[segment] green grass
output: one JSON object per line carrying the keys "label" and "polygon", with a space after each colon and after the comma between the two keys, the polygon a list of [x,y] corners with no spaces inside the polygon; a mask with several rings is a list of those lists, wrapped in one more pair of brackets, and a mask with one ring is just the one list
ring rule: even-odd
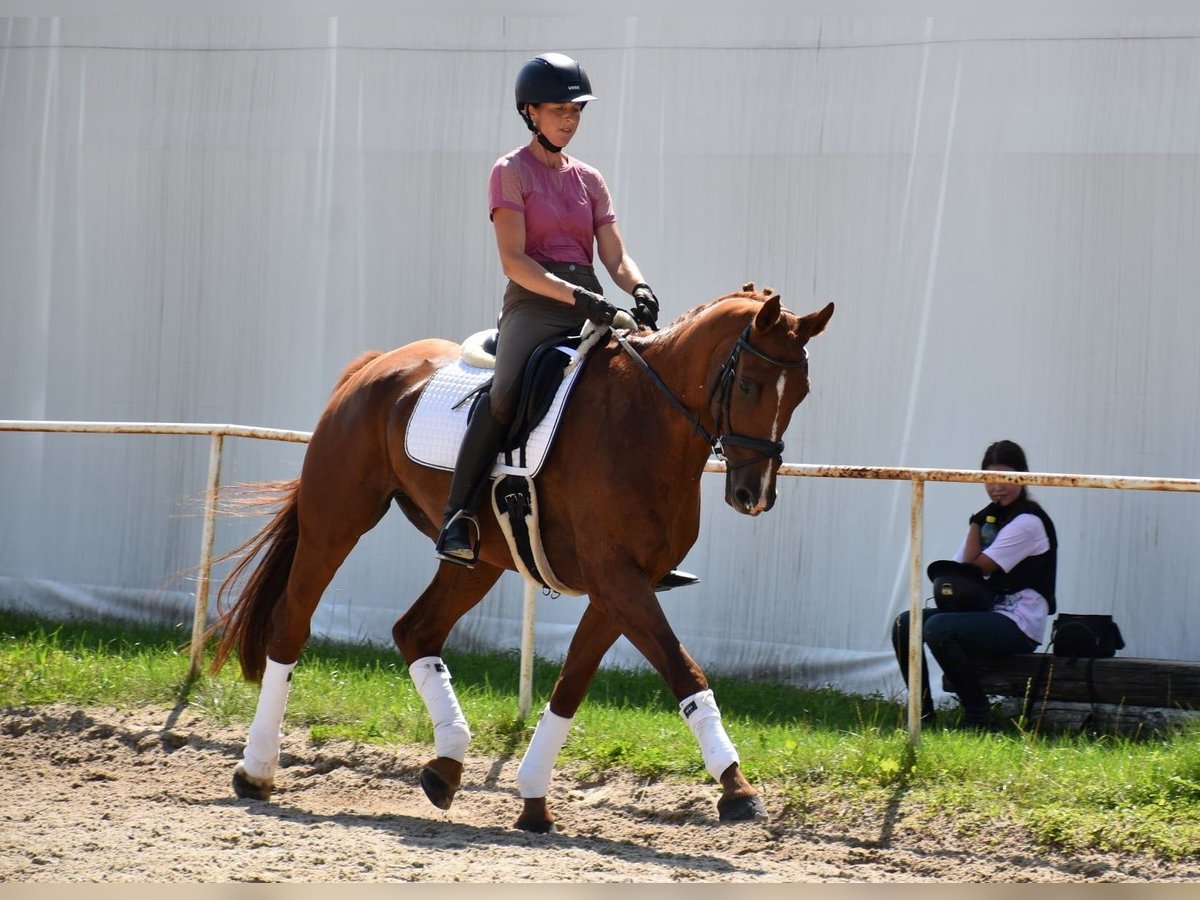
{"label": "green grass", "polygon": [[[941,728],[926,731],[915,755],[908,747],[902,706],[885,700],[714,677],[712,681],[729,732],[751,780],[784,801],[784,821],[799,824],[876,815],[898,802],[909,822],[952,820],[966,839],[981,840],[1018,828],[1046,847],[1141,853],[1174,860],[1200,858],[1200,728],[1192,727],[1149,739],[1056,737],[1016,731],[985,736]],[[181,702],[218,725],[249,725],[257,698],[257,687],[241,682],[235,661],[220,674],[188,683],[187,629],[153,629],[101,623],[49,623],[0,611],[0,707],[48,704],[173,707]],[[432,744],[432,728],[399,654],[371,646],[311,645],[304,651],[288,702],[288,728],[306,729],[314,740],[344,739],[375,744]],[[692,737],[660,678],[653,673],[605,670],[598,674],[559,759],[594,774],[617,767],[650,778],[671,776],[711,783]],[[536,722],[517,718],[518,655],[446,653],[459,697],[472,725],[474,753],[520,757]],[[557,674],[557,664],[538,660],[534,670],[534,712],[543,706]]]}

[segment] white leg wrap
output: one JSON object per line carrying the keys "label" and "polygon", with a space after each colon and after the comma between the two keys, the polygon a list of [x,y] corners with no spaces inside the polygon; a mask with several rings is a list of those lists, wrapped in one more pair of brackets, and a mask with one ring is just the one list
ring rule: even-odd
{"label": "white leg wrap", "polygon": [[712,689],[694,694],[680,702],[680,712],[700,746],[707,771],[718,781],[723,772],[731,765],[739,762],[739,758],[721,723],[721,714],[715,701]]}
{"label": "white leg wrap", "polygon": [[420,658],[408,668],[433,722],[435,750],[438,757],[446,757],[461,763],[464,759],[471,735],[468,726],[450,682],[451,678],[448,668],[440,657],[430,657]]}
{"label": "white leg wrap", "polygon": [[255,716],[249,729],[247,742],[243,755],[243,768],[253,778],[262,782],[272,779],[278,764],[282,736],[281,727],[286,707],[292,671],[296,664],[282,664],[268,658],[266,664]]}
{"label": "white leg wrap", "polygon": [[561,717],[553,713],[547,705],[543,712],[517,772],[517,781],[520,795],[523,799],[547,797],[553,767],[574,719]]}

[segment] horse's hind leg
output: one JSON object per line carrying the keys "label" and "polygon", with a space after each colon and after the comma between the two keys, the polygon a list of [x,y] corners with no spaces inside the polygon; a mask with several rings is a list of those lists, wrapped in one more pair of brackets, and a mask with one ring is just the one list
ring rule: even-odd
{"label": "horse's hind leg", "polygon": [[448,563],[441,564],[433,580],[418,599],[393,627],[393,639],[404,657],[415,685],[430,715],[434,728],[435,757],[425,764],[421,777],[421,785],[430,801],[438,808],[449,809],[461,782],[463,763],[470,738],[469,728],[451,684],[450,672],[440,655],[445,639],[459,619],[479,602],[500,576],[502,569],[480,562],[472,570]]}
{"label": "horse's hind leg", "polygon": [[[286,708],[293,670],[310,633],[312,617],[325,589],[362,534],[374,527],[389,507],[386,496],[373,500],[367,496],[352,497],[344,494],[340,508],[323,502],[329,495],[301,496],[298,507],[299,533],[284,594],[272,611],[266,644],[267,654],[255,715],[248,732],[243,758],[236,766],[233,778],[234,791],[241,798],[267,799],[273,792],[282,739],[281,728]],[[332,509],[338,509],[340,515],[332,515]]]}

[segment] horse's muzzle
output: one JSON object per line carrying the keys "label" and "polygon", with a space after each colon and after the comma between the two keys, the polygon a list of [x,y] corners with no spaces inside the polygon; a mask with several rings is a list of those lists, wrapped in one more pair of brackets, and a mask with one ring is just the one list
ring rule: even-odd
{"label": "horse's muzzle", "polygon": [[776,501],[775,467],[769,464],[756,478],[746,469],[727,472],[725,499],[727,504],[737,512],[753,517],[770,510]]}

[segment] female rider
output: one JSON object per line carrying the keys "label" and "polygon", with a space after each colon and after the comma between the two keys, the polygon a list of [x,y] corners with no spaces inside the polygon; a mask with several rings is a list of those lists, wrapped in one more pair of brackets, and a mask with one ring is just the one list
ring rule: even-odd
{"label": "female rider", "polygon": [[657,328],[658,301],[627,251],[617,228],[612,201],[603,177],[596,169],[563,152],[578,130],[584,105],[594,99],[588,77],[578,62],[560,53],[546,53],[526,61],[517,75],[515,93],[517,110],[532,133],[529,143],[497,159],[489,180],[490,213],[503,270],[509,280],[503,300],[492,385],[475,404],[457,459],[436,551],[438,558],[471,568],[477,559],[479,527],[475,514],[485,482],[514,418],[524,367],[534,349],[549,338],[578,334],[585,320],[609,326],[618,310],[604,298],[593,268],[593,246],[615,284],[635,298],[634,318],[642,325]]}

